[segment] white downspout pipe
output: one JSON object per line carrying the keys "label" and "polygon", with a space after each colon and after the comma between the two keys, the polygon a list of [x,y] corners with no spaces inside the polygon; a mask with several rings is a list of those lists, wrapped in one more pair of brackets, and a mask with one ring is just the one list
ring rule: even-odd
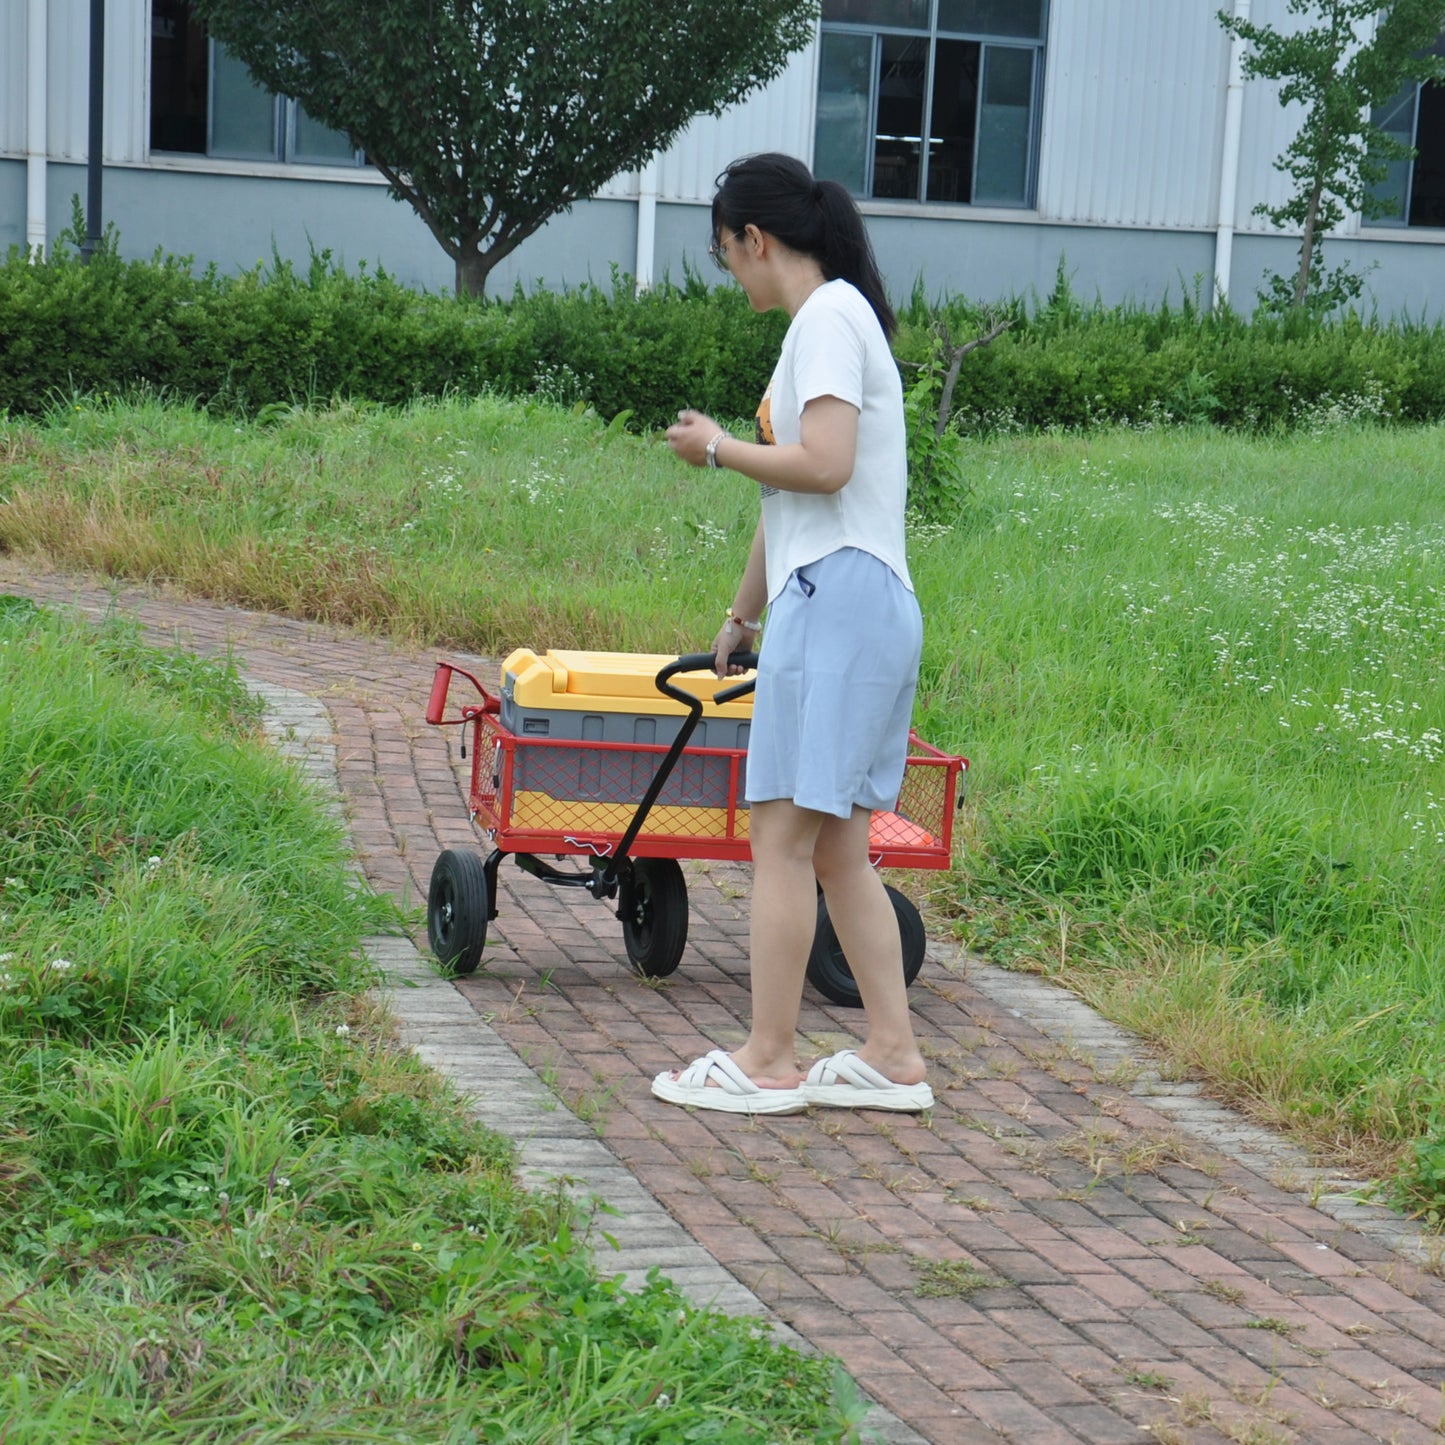
{"label": "white downspout pipe", "polygon": [[[1220,307],[1228,305],[1231,281],[1232,253],[1238,202],[1239,171],[1242,131],[1244,41],[1237,35],[1231,35],[1221,155],[1220,181],[1217,205],[1214,304]],[[1249,21],[1253,0],[1234,0],[1233,17],[1236,21]]]}
{"label": "white downspout pipe", "polygon": [[27,16],[26,249],[32,259],[42,259],[48,240],[47,212],[48,108],[47,79],[47,0],[28,0]]}
{"label": "white downspout pipe", "polygon": [[639,174],[636,250],[634,277],[636,290],[640,293],[651,288],[654,280],[657,196],[658,179],[656,157],[652,156],[643,167]]}

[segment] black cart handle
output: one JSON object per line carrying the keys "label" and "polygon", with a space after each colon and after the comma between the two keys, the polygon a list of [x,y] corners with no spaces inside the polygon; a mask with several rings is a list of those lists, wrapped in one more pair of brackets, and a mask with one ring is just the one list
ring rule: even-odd
{"label": "black cart handle", "polygon": [[[690,707],[697,702],[699,716],[701,711],[701,702],[695,696],[672,684],[670,679],[680,673],[713,669],[715,662],[715,653],[695,653],[681,656],[661,669],[654,682],[663,694]],[[735,700],[752,691],[756,685],[756,677],[745,679],[714,694],[712,701],[720,704]],[[740,651],[729,656],[729,665],[751,670],[757,667],[760,658],[756,652]]]}
{"label": "black cart handle", "polygon": [[[670,679],[678,673],[700,671],[715,665],[715,653],[696,653],[682,656],[664,666],[656,675],[655,684],[662,693],[688,707],[689,714],[661,762],[630,823],[603,873],[604,881],[611,882],[616,879],[632,845],[703,714],[703,701],[673,684]],[[714,695],[713,702],[721,703],[745,695],[755,687],[756,678],[748,678]],[[730,656],[729,665],[755,669],[759,656],[753,652],[737,652]]]}

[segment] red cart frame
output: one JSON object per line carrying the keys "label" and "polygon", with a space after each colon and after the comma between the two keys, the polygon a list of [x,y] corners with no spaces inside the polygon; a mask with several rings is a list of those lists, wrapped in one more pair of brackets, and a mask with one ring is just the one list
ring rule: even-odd
{"label": "red cart frame", "polygon": [[[658,977],[674,970],[686,938],[686,893],[680,869],[654,860],[704,859],[746,861],[751,857],[742,787],[746,748],[688,748],[687,744],[704,704],[669,680],[680,671],[711,669],[712,655],[694,653],[664,667],[657,679],[660,691],[690,706],[691,716],[672,745],[521,736],[501,721],[501,698],[455,662],[438,662],[426,714],[427,724],[464,728],[463,756],[470,733],[471,773],[468,800],[472,819],[492,848],[487,860],[448,851],[438,860],[428,904],[432,947],[456,972],[471,972],[479,961],[487,921],[496,916],[496,870],[509,853],[523,869],[550,883],[585,887],[597,897],[621,896],[620,910],[629,957],[642,973]],[[911,731],[903,783],[895,811],[873,814],[870,856],[875,867],[942,870],[951,861],[954,817],[969,760],[940,751]],[[820,900],[819,928],[808,977],[838,1003],[857,1004],[857,994]],[[905,940],[905,971],[910,982],[922,963],[923,927],[911,902],[889,889]],[[460,673],[481,699],[446,716],[453,679]],[[541,855],[587,859],[590,872],[562,871],[541,860]],[[752,689],[750,678],[716,695],[721,703]],[[596,787],[578,786],[578,771],[588,773]],[[712,801],[699,803],[698,778]],[[541,786],[518,786],[522,777]]]}

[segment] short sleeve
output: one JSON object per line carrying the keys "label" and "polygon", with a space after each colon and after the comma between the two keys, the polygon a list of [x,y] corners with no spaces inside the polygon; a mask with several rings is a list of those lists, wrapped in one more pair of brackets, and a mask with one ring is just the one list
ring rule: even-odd
{"label": "short sleeve", "polygon": [[799,417],[808,402],[822,396],[835,396],[863,410],[866,349],[865,340],[854,318],[830,296],[827,304],[811,308],[804,314],[791,362],[793,396]]}

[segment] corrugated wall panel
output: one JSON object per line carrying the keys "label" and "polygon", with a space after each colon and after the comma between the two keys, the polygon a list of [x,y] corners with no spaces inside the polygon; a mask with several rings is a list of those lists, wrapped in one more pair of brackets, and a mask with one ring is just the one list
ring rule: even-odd
{"label": "corrugated wall panel", "polygon": [[[145,87],[148,70],[148,0],[106,0],[104,153],[108,161],[139,162],[145,158]],[[50,156],[59,160],[85,161],[88,149],[89,41],[89,8],[87,0],[49,0],[49,98]]]}
{"label": "corrugated wall panel", "polygon": [[1047,220],[1143,226],[1199,227],[1212,224],[1219,169],[1219,146],[1228,46],[1215,16],[1216,0],[1052,0],[1046,69],[1037,208]]}
{"label": "corrugated wall panel", "polygon": [[1235,224],[1240,230],[1266,232],[1274,229],[1267,220],[1251,213],[1257,204],[1278,205],[1289,198],[1294,182],[1274,168],[1274,161],[1294,139],[1304,113],[1300,105],[1282,106],[1279,101],[1277,84],[1262,80],[1252,80],[1245,84],[1242,123],[1243,141],[1240,157],[1238,202]]}
{"label": "corrugated wall panel", "polygon": [[19,0],[0,5],[0,154],[23,155],[27,142],[26,112],[27,100],[27,42],[26,5]]}
{"label": "corrugated wall panel", "polygon": [[[816,71],[816,43],[793,57],[787,69],[775,81],[720,117],[698,117],[657,160],[657,187],[662,201],[710,201],[716,176],[734,158],[757,151],[780,150],[811,162]],[[638,184],[637,172],[622,173],[598,194],[605,197],[636,197]]]}
{"label": "corrugated wall panel", "polygon": [[[1224,0],[1052,0],[1046,52],[1037,206],[1043,219],[1086,224],[1204,228],[1215,226],[1228,44],[1215,13]],[[773,148],[812,160],[817,44],[798,54],[777,81],[721,117],[698,118],[655,164],[659,200],[707,202],[716,175],[732,158]],[[113,161],[142,162],[146,152],[146,79],[149,67],[148,0],[107,0],[106,154]],[[84,161],[87,143],[88,0],[48,0],[49,152],[54,159]],[[1280,107],[1274,84],[1254,79],[1245,88],[1236,225],[1243,231],[1268,232],[1271,226],[1251,213],[1256,203],[1277,204],[1289,195],[1292,184],[1272,166],[1298,129],[1299,109]],[[0,152],[21,155],[26,145],[26,4],[21,0],[0,4]],[[1276,26],[1296,24],[1284,0],[1253,0],[1253,19]],[[638,175],[622,173],[599,193],[605,197],[636,197]]]}
{"label": "corrugated wall panel", "polygon": [[[1244,140],[1240,156],[1239,201],[1236,225],[1241,230],[1271,234],[1275,229],[1267,219],[1251,214],[1257,204],[1277,206],[1287,201],[1294,191],[1294,182],[1273,164],[1295,138],[1303,117],[1303,107],[1295,103],[1287,107],[1280,105],[1278,83],[1257,79],[1245,83],[1242,125]],[[1258,23],[1269,24],[1286,33],[1302,28],[1307,18],[1290,14],[1286,0],[1254,0],[1252,18]],[[1340,229],[1343,234],[1356,234],[1359,229],[1359,216],[1348,217]],[[1373,34],[1373,18],[1359,27],[1362,40]]]}
{"label": "corrugated wall panel", "polygon": [[149,126],[148,99],[150,6],[147,0],[107,0],[105,133],[103,146],[108,161],[139,163],[146,158]]}
{"label": "corrugated wall panel", "polygon": [[50,156],[59,160],[84,161],[86,157],[88,122],[88,6],[85,0],[49,0],[47,124]]}
{"label": "corrugated wall panel", "polygon": [[693,122],[673,146],[659,158],[659,192],[662,199],[711,201],[716,176],[728,163],[742,155],[763,151],[779,151],[798,156],[811,164],[816,83],[816,41],[793,57],[786,70],[775,81],[720,117],[701,117]]}

